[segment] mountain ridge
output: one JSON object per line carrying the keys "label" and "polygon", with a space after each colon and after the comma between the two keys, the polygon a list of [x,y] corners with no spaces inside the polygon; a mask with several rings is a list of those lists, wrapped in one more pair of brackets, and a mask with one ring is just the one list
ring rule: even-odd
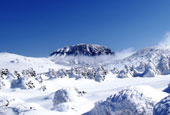
{"label": "mountain ridge", "polygon": [[108,55],[114,55],[115,53],[111,51],[111,49],[107,47],[102,45],[92,44],[86,44],[82,43],[80,44],[68,46],[61,48],[57,49],[57,50],[50,54],[50,56],[64,56],[62,55],[71,56],[93,56]]}

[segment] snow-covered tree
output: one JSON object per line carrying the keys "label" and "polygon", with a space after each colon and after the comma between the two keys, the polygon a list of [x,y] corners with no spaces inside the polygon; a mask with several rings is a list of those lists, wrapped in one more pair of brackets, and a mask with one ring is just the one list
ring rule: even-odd
{"label": "snow-covered tree", "polygon": [[170,62],[168,57],[164,55],[161,55],[161,58],[158,65],[158,68],[161,74],[166,75],[166,74],[170,74]]}
{"label": "snow-covered tree", "polygon": [[133,70],[132,68],[133,73],[133,77],[143,77],[143,75],[146,69],[146,64],[144,62],[140,62],[139,66],[135,67],[133,65]]}
{"label": "snow-covered tree", "polygon": [[166,97],[159,102],[155,105],[153,111],[153,115],[170,115],[170,95]]}
{"label": "snow-covered tree", "polygon": [[78,103],[80,102],[78,101],[83,101],[84,99],[82,96],[82,91],[79,91],[75,88],[62,88],[64,89],[57,90],[54,95],[53,102],[53,109],[61,112],[71,110],[76,110],[77,107],[78,109],[77,104]]}
{"label": "snow-covered tree", "polygon": [[143,76],[146,77],[154,77],[159,74],[158,73],[156,66],[154,65],[156,64],[154,64],[150,61],[146,66],[145,72],[144,72]]}
{"label": "snow-covered tree", "polygon": [[132,88],[127,88],[129,89],[124,89],[117,93],[112,96],[111,96],[105,101],[97,103],[95,107],[89,112],[83,115],[125,115],[123,114],[130,115],[152,115],[153,113],[153,107],[155,103],[152,99],[146,96],[139,90]]}

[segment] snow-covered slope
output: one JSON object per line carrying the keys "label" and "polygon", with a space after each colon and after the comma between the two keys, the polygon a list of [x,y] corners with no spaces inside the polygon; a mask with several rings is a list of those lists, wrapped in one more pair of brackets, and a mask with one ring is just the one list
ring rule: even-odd
{"label": "snow-covered slope", "polygon": [[61,65],[59,65],[55,63],[48,58],[39,58],[27,57],[14,54],[8,53],[0,53],[0,69],[7,69],[11,71],[17,70],[15,71],[21,71],[25,69],[32,68],[37,72],[39,73],[43,72],[47,72],[50,68],[57,69],[62,68],[66,68],[65,66]]}
{"label": "snow-covered slope", "polygon": [[[167,95],[166,93],[162,93],[161,90],[165,88],[169,82],[170,81],[170,77],[169,76],[161,77],[163,76],[152,78],[127,78],[123,79],[115,78],[112,76],[108,76],[106,80],[103,82],[99,83],[92,80],[84,79],[77,80],[68,78],[61,78],[44,81],[44,85],[48,88],[44,91],[37,89],[10,89],[0,90],[0,100],[3,100],[4,105],[9,101],[9,105],[8,106],[3,106],[4,107],[0,110],[6,114],[7,115],[11,113],[8,112],[14,112],[20,113],[26,115],[35,115],[39,114],[44,115],[48,114],[53,115],[79,115],[84,114],[93,109],[95,103],[102,100],[107,100],[105,99],[111,96],[109,95],[114,95],[118,90],[118,92],[123,89],[130,89],[127,87],[132,86],[133,90],[136,91],[136,90],[141,93],[142,92],[144,96],[145,97],[149,98],[154,97],[150,100],[160,100],[164,98],[164,94]],[[59,93],[64,99],[68,99],[71,101],[58,101],[60,102],[64,102],[64,104],[61,104],[60,107],[64,111],[60,112],[56,109],[54,109],[54,100],[59,100],[54,96],[58,95]],[[55,93],[62,90],[60,89],[64,89],[65,90],[63,91],[68,93],[66,96],[62,96],[63,92]],[[74,88],[77,88],[79,93],[79,91],[83,93],[83,95],[81,96],[75,92]],[[151,88],[147,86],[139,86],[139,87],[135,85],[148,85],[153,87],[154,88]],[[131,94],[136,94],[132,90]],[[144,103],[145,101],[140,100]],[[140,98],[140,94],[139,97],[135,97]],[[159,91],[155,90],[158,89]],[[103,114],[98,114],[101,115]]]}
{"label": "snow-covered slope", "polygon": [[127,63],[135,65],[142,61],[142,62],[147,63],[150,61],[152,61],[156,64],[158,64],[160,60],[162,57],[162,56],[167,57],[169,57],[170,55],[170,46],[153,46],[155,47],[145,48],[140,50],[135,53],[131,56],[128,57],[121,61],[123,61]]}
{"label": "snow-covered slope", "polygon": [[117,59],[112,55],[99,55],[101,51],[107,53],[99,48],[100,51],[95,50],[96,56],[88,56],[93,54],[91,51],[87,56],[86,54],[89,47],[80,46],[84,49],[80,48],[84,56],[77,56],[80,54],[79,49],[76,55],[72,56],[68,56],[65,52],[69,49],[62,49],[65,55],[54,55],[47,58],[38,58],[26,57],[14,54],[6,53],[0,53],[0,114],[7,115],[9,114],[14,115],[22,114],[29,115],[45,114],[56,115],[69,115],[92,114],[97,114],[101,115],[108,114],[112,115],[119,114],[134,114],[132,113],[147,115],[153,113],[153,108],[156,103],[168,95],[168,94],[162,91],[168,86],[170,79],[170,47],[168,46],[163,47],[159,46],[143,49],[124,59]]}
{"label": "snow-covered slope", "polygon": [[153,61],[156,64],[158,64],[160,59],[162,56],[169,57],[170,55],[170,46],[152,46],[154,47],[145,48],[140,50],[136,52],[130,56],[129,56],[124,59],[115,61],[116,62],[111,63],[111,65],[118,67],[124,67],[125,63],[127,65],[133,66],[131,65],[138,65],[141,63],[139,62],[148,63],[149,61]]}
{"label": "snow-covered slope", "polygon": [[154,47],[146,48],[138,51],[132,55],[122,60],[118,60],[110,63],[109,64],[105,64],[105,67],[109,68],[113,71],[116,70],[120,73],[118,77],[130,77],[128,76],[135,77],[153,77],[159,75],[165,75],[170,74],[170,46],[156,46]]}

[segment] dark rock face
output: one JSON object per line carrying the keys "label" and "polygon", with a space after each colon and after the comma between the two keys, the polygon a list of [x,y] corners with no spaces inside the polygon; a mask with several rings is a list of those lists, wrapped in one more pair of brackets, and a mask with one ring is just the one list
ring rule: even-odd
{"label": "dark rock face", "polygon": [[50,54],[50,56],[57,55],[55,56],[60,56],[64,55],[69,56],[93,56],[108,55],[114,55],[114,52],[110,51],[112,50],[104,46],[92,44],[79,44],[77,45],[64,47],[64,48],[59,49],[56,51]]}

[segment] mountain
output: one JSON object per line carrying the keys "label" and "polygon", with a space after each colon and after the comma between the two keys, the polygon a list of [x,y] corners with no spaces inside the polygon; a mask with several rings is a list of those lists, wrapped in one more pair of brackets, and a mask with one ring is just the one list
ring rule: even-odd
{"label": "mountain", "polygon": [[154,61],[155,63],[159,63],[159,61],[162,56],[165,57],[169,57],[170,55],[170,46],[152,46],[154,47],[145,48],[138,51],[132,55],[128,57],[121,61],[129,61],[130,63],[133,62],[132,64],[136,64],[137,62],[141,62],[141,61],[145,62]]}
{"label": "mountain", "polygon": [[[128,76],[135,77],[153,77],[159,75],[165,75],[170,74],[170,46],[153,46],[155,47],[145,48],[138,51],[132,55],[122,60],[118,60],[114,62],[110,63],[111,68],[113,69],[113,68],[119,71],[119,77],[130,77]],[[108,65],[107,63],[106,65]]]}
{"label": "mountain", "polygon": [[[67,55],[66,53],[70,52],[71,51],[71,47],[74,49],[73,47],[78,47],[75,55],[81,55],[81,52],[82,53],[90,55],[93,53],[89,52],[87,54],[88,49],[93,48],[94,52],[95,50],[95,55],[103,54],[100,56],[85,56],[55,56],[61,54],[55,54],[55,53],[51,56],[47,58],[39,58],[27,57],[14,54],[6,53],[0,53],[0,69],[7,69],[12,70],[21,71],[25,69],[32,68],[38,72],[39,73],[48,72],[49,69],[54,69],[56,72],[60,69],[65,69],[77,66],[80,68],[84,68],[85,69],[80,69],[80,73],[85,70],[89,70],[92,71],[87,67],[92,67],[96,69],[97,70],[99,70],[95,68],[100,68],[101,64],[103,66],[105,71],[112,72],[112,74],[118,74],[117,78],[118,76],[119,78],[130,77],[153,77],[159,75],[165,75],[170,74],[170,46],[156,46],[148,48],[145,48],[138,51],[130,56],[123,59],[117,60],[114,59],[115,55],[110,55],[115,53],[111,52],[111,50],[107,50],[111,53],[106,52],[107,47],[96,45],[79,44],[79,45],[66,47],[56,51],[60,51],[67,52],[63,55]],[[98,53],[102,51],[104,52],[102,53]],[[107,55],[102,55],[105,54]]]}
{"label": "mountain", "polygon": [[68,46],[67,46],[63,48],[61,48],[50,54],[50,56],[64,56],[62,55],[71,56],[93,56],[108,55],[114,55],[114,52],[110,51],[112,50],[104,46],[93,44],[76,44],[78,45]]}

